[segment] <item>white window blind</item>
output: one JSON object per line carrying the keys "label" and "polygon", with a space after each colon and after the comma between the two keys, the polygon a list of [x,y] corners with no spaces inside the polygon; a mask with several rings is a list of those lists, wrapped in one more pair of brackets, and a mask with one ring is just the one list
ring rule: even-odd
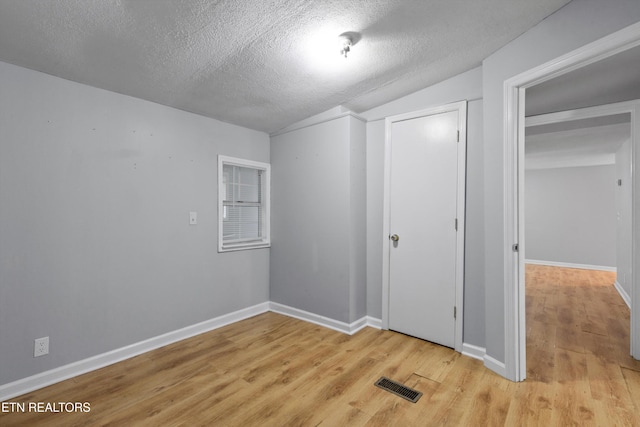
{"label": "white window blind", "polygon": [[220,209],[219,246],[220,251],[244,249],[268,246],[270,242],[269,233],[269,201],[270,165],[251,161],[220,156],[219,165],[219,205]]}

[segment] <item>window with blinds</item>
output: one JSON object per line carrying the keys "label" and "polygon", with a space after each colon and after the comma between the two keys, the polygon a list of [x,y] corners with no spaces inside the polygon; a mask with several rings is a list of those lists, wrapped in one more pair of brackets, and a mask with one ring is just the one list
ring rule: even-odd
{"label": "window with blinds", "polygon": [[270,164],[268,164],[224,156],[219,156],[219,252],[235,250],[266,247],[270,246],[269,225]]}

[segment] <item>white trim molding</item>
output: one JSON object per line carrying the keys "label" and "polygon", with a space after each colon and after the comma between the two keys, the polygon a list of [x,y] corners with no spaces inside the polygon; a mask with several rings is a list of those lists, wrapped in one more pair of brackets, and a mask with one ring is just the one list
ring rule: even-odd
{"label": "white trim molding", "polygon": [[627,306],[627,307],[631,308],[631,298],[629,295],[619,282],[617,280],[614,282],[614,286],[623,300]]}
{"label": "white trim molding", "polygon": [[[526,89],[640,45],[640,23],[636,23],[557,58],[504,81],[503,166],[504,258],[504,290],[505,354],[504,371],[507,378],[517,382],[526,378],[526,348],[524,274],[524,258],[519,255],[524,253],[524,153],[525,97]],[[640,174],[635,174],[631,183],[633,200],[632,227],[632,258],[631,286],[632,290],[631,313],[631,340],[632,356],[640,358],[640,316],[634,315],[635,307],[640,307],[640,289],[637,284],[637,269],[640,265],[640,253],[634,243],[640,241],[640,197],[636,194],[640,188]],[[632,141],[640,141],[640,127],[637,123],[640,116],[640,108],[637,104],[620,110],[614,105],[606,115],[623,112],[631,112]],[[640,165],[640,150],[636,150],[632,142],[632,163]],[[513,244],[518,244],[519,252],[512,251]],[[486,366],[496,366],[493,362],[488,363],[485,357]],[[531,118],[528,122],[539,120]]]}
{"label": "white trim molding", "polygon": [[484,361],[486,354],[486,350],[485,348],[466,343],[463,344],[462,354],[469,357],[482,361]]}
{"label": "white trim molding", "polygon": [[488,355],[484,355],[484,366],[498,374],[504,377],[508,376],[507,375],[505,363],[501,362],[494,358]]}
{"label": "white trim molding", "polygon": [[270,311],[322,326],[345,334],[352,335],[364,328],[370,326],[379,329],[381,328],[376,326],[376,319],[365,316],[357,320],[350,324],[313,313],[278,303],[270,302]]}
{"label": "white trim molding", "polygon": [[627,112],[638,102],[636,101],[625,101],[621,102],[582,108],[578,109],[561,111],[557,112],[525,117],[525,127],[537,126],[562,122],[580,120],[607,116],[616,115]]}
{"label": "white trim molding", "polygon": [[375,318],[370,316],[366,316],[367,326],[371,327],[375,329],[382,329],[382,320],[378,318]]}
{"label": "white trim molding", "polygon": [[593,270],[614,272],[618,271],[616,267],[584,264],[561,262],[541,260],[536,260],[526,259],[524,264],[542,265],[558,267],[578,269]]}
{"label": "white trim molding", "polygon": [[50,370],[0,386],[0,401],[4,401],[23,394],[108,366],[176,342],[261,314],[269,311],[269,303],[265,302],[177,330],[117,349],[85,359]]}

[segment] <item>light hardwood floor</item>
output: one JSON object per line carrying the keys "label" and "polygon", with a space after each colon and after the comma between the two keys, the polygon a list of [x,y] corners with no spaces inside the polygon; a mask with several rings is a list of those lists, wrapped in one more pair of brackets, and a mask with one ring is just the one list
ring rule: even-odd
{"label": "light hardwood floor", "polygon": [[[612,273],[527,265],[527,351],[528,380],[514,384],[485,369],[482,363],[446,348],[389,331],[366,328],[352,337],[278,314],[267,313],[16,398],[13,402],[90,402],[91,412],[66,414],[0,413],[0,426],[26,425],[69,426],[77,425],[208,426],[486,426],[587,426],[640,426],[640,364],[629,356],[629,311],[611,284],[616,276]],[[383,374],[425,393],[415,405],[372,385]]]}

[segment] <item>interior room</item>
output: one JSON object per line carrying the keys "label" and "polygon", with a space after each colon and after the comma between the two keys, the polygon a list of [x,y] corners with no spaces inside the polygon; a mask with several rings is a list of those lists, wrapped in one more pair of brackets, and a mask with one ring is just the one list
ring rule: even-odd
{"label": "interior room", "polygon": [[[463,426],[477,420],[496,425],[615,421],[620,425],[640,424],[640,338],[637,233],[640,228],[640,177],[631,173],[640,157],[634,145],[640,137],[640,3],[635,0],[454,1],[288,1],[0,0],[0,425],[98,425],[112,423],[254,425],[414,425],[422,420]],[[606,305],[593,310],[620,312],[619,323],[577,322],[566,343],[608,334],[620,349],[569,346],[543,364],[526,354],[546,355],[552,329],[529,329],[550,294],[551,272],[575,272],[575,283],[605,283],[589,291]],[[379,377],[419,395],[414,403],[373,385]],[[529,276],[536,296],[524,308],[525,266],[544,268]],[[553,336],[574,319],[554,316]]]}
{"label": "interior room", "polygon": [[[630,148],[631,125],[628,113],[587,120],[562,122],[550,125],[529,127],[525,148],[525,209],[527,244],[526,263],[532,263],[608,271],[629,270],[619,265],[618,257],[630,252],[630,247],[618,254],[617,237],[629,236],[631,212],[629,184],[631,175]],[[623,274],[620,282],[625,284],[627,301],[629,293]]]}

